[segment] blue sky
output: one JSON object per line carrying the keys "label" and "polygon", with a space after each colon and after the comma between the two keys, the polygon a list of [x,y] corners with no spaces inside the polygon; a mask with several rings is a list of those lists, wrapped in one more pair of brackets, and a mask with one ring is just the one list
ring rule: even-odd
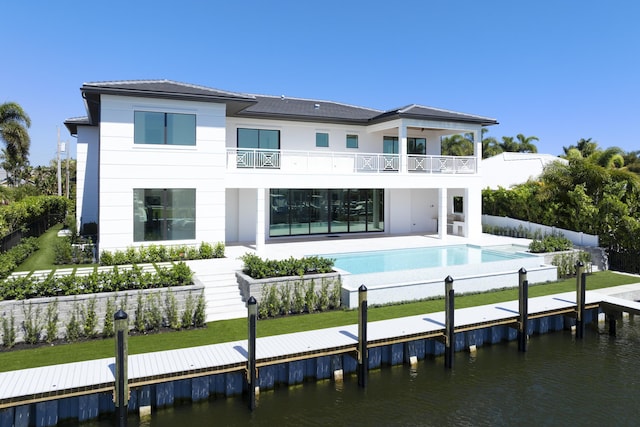
{"label": "blue sky", "polygon": [[637,127],[640,118],[640,1],[545,0],[527,1],[500,0],[380,1],[196,1],[42,1],[9,2],[0,6],[4,41],[0,68],[0,102],[18,101],[31,117],[31,165],[48,164],[56,155],[57,126],[62,140],[71,142],[71,156],[75,156],[75,141],[62,124],[66,118],[86,115],[79,89],[84,82],[141,79],[168,79],[239,92],[330,100],[386,110],[414,103],[497,118],[501,125],[491,127],[488,136],[538,136],[538,151],[557,155],[581,138],[592,138],[602,147],[618,146],[627,151],[640,149]]}

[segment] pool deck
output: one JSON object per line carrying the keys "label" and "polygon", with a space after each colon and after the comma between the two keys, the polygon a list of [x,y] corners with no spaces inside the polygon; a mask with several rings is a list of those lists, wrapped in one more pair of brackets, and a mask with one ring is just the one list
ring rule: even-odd
{"label": "pool deck", "polygon": [[[63,398],[114,390],[114,357],[96,360],[13,371],[0,373],[0,409]],[[149,384],[243,370],[247,367],[247,340],[129,356],[128,364],[129,382],[133,388]],[[258,367],[332,354],[342,354],[356,351],[358,325],[352,324],[338,327],[259,338],[256,345]],[[438,312],[368,323],[368,336],[369,348],[377,346],[443,336],[444,332],[445,312]],[[514,325],[518,318],[518,300],[455,310],[455,328],[456,332],[502,325]],[[529,299],[529,318],[560,314],[567,314],[575,311],[575,292],[571,292]],[[602,304],[632,313],[640,313],[640,303],[619,298],[613,295],[640,291],[640,284],[608,289],[603,292],[587,291],[585,303],[587,307],[594,308]]]}

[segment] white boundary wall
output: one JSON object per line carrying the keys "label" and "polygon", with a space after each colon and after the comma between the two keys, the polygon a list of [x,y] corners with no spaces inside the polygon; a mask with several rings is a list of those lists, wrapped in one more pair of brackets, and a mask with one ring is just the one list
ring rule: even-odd
{"label": "white boundary wall", "polygon": [[595,247],[599,246],[599,239],[597,235],[592,235],[580,232],[572,231],[555,227],[547,226],[526,221],[519,220],[507,217],[500,217],[488,215],[482,215],[482,224],[497,227],[509,227],[517,229],[521,226],[523,228],[530,231],[532,233],[539,231],[544,235],[556,233],[560,233],[570,240],[571,240],[574,245],[581,246],[591,246]]}

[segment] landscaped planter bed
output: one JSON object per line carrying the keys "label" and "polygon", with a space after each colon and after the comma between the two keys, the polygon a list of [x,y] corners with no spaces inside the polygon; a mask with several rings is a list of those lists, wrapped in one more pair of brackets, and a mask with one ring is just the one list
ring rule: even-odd
{"label": "landscaped planter bed", "polygon": [[183,263],[159,265],[154,264],[113,267],[101,267],[97,269],[81,269],[71,272],[44,271],[12,278],[1,283],[4,300],[0,302],[0,326],[1,348],[9,348],[22,341],[33,344],[43,341],[50,342],[63,338],[69,341],[100,336],[107,337],[113,335],[113,314],[120,308],[129,314],[129,328],[141,333],[158,330],[163,327],[178,329],[205,325],[204,285],[193,285],[191,269]]}
{"label": "landscaped planter bed", "polygon": [[[150,299],[155,298],[163,314],[163,325],[166,324],[165,303],[170,292],[175,298],[179,319],[184,312],[190,296],[194,305],[204,290],[204,285],[190,285],[171,288],[161,288],[115,292],[107,292],[69,296],[38,298],[23,300],[0,301],[0,318],[9,320],[13,315],[16,335],[15,343],[23,342],[25,337],[25,322],[31,309],[31,321],[38,321],[43,326],[41,340],[52,341],[67,338],[67,326],[72,315],[81,316],[77,319],[83,328],[83,313],[89,313],[90,306],[95,300],[95,313],[96,323],[93,332],[89,337],[83,334],[83,338],[104,336],[103,332],[106,318],[108,301],[113,305],[115,311],[121,308],[126,311],[129,317],[129,328],[134,329],[139,300],[138,295],[142,296],[142,302],[147,310]],[[57,304],[58,328],[56,337],[47,337],[45,331],[47,324],[46,314],[48,307],[53,304]],[[0,335],[4,335],[5,331],[0,329]],[[113,313],[108,314],[113,318]]]}

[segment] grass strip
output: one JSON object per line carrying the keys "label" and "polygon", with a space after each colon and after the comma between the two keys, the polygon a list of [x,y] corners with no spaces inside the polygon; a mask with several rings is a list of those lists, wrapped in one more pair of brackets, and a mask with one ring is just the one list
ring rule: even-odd
{"label": "grass strip", "polygon": [[[176,332],[134,336],[129,337],[129,354],[136,354],[228,342],[246,339],[247,331],[247,319],[236,319],[208,323],[206,328]],[[113,357],[115,350],[114,339],[105,339],[4,352],[0,352],[0,372],[88,360]],[[261,337],[347,325],[357,323],[357,310],[340,310],[329,312],[290,316],[258,321],[258,336]],[[376,321],[442,311],[444,311],[444,299],[429,300],[374,307],[370,307],[368,315],[370,321]],[[518,298],[518,288],[489,292],[456,296],[456,309],[515,300]],[[638,277],[606,271],[589,275],[587,279],[587,289],[592,290],[640,282]],[[531,298],[576,290],[576,278],[556,282],[530,286],[529,294]]]}
{"label": "grass strip", "polygon": [[95,266],[95,264],[86,264],[80,266],[76,264],[68,265],[55,265],[55,243],[58,238],[57,233],[62,229],[63,225],[61,224],[57,224],[48,229],[45,233],[38,237],[39,250],[34,253],[19,266],[14,271],[26,271],[49,270],[53,270],[65,268],[90,267]]}

